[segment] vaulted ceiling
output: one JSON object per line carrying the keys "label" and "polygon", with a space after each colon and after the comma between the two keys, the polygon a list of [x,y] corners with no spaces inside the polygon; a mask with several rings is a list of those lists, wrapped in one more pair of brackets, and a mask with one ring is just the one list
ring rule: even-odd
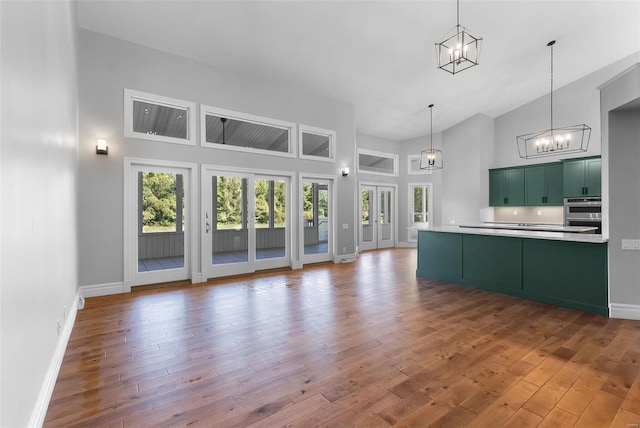
{"label": "vaulted ceiling", "polygon": [[456,23],[456,4],[455,0],[393,1],[78,1],[78,22],[80,27],[269,81],[283,83],[351,104],[355,107],[357,132],[394,140],[403,140],[426,134],[428,130],[428,105],[434,103],[434,132],[439,132],[477,113],[495,117],[547,93],[549,89],[549,41],[554,39],[555,88],[560,87],[640,50],[640,1],[527,1],[511,0],[501,1],[461,0],[460,5],[460,22],[472,35],[484,38],[479,66],[453,75],[437,69],[434,44]]}

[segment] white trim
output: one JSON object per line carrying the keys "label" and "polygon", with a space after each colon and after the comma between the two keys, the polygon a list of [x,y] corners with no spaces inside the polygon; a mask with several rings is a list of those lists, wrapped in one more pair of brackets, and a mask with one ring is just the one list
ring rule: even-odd
{"label": "white trim", "polygon": [[[299,124],[298,129],[299,157],[302,159],[307,159],[316,161],[335,162],[336,148],[336,132],[332,130],[324,129],[301,124]],[[325,157],[309,155],[304,155],[303,144],[303,133],[312,134],[329,137],[329,157]]]}
{"label": "white trim", "polygon": [[128,291],[126,290],[123,282],[115,282],[113,283],[98,284],[92,285],[87,285],[79,287],[79,296],[86,299],[87,298],[95,297],[118,294],[130,292],[130,288]]}
{"label": "white trim", "polygon": [[[224,150],[238,151],[248,153],[255,153],[273,156],[287,157],[294,158],[297,154],[297,140],[296,123],[264,117],[205,105],[200,105],[200,145],[203,147]],[[218,116],[222,116],[229,119],[238,120],[265,126],[269,126],[288,130],[289,136],[289,146],[287,152],[283,152],[254,148],[241,147],[216,143],[211,143],[206,141],[206,117],[208,114]]]}
{"label": "white trim", "polygon": [[197,272],[192,274],[191,283],[193,284],[206,282],[206,280],[203,280],[203,276],[201,272]]}
{"label": "white trim", "polygon": [[640,305],[623,304],[615,303],[610,303],[609,307],[610,317],[615,318],[635,320],[640,320]]}
{"label": "white trim", "polygon": [[[358,173],[365,174],[398,177],[399,175],[398,169],[399,157],[397,154],[392,153],[375,151],[366,149],[362,149],[358,148],[356,155],[356,168]],[[361,169],[359,160],[360,158],[360,154],[375,156],[392,159],[393,163],[393,172],[391,173],[379,172]]]}
{"label": "white trim", "polygon": [[77,313],[78,307],[77,303],[80,299],[80,291],[78,290],[73,301],[69,306],[69,312],[62,329],[55,349],[47,370],[28,424],[29,427],[40,427],[43,425],[58,375],[75,321]]}
{"label": "white trim", "polygon": [[[195,146],[196,138],[196,120],[197,112],[195,103],[148,93],[133,90],[124,88],[124,133],[125,137],[134,138],[153,141]],[[141,101],[163,106],[182,109],[186,110],[188,115],[187,134],[187,139],[157,135],[152,135],[134,131],[133,128],[133,101]]]}
{"label": "white trim", "polygon": [[433,172],[433,170],[429,170],[423,169],[414,170],[412,167],[412,160],[417,160],[418,162],[418,166],[420,165],[421,155],[408,155],[407,158],[407,174],[410,175],[431,175]]}

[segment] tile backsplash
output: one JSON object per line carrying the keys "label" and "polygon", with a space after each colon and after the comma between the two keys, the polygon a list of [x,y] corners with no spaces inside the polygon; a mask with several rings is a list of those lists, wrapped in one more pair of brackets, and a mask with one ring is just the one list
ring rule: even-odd
{"label": "tile backsplash", "polygon": [[534,207],[528,206],[526,207],[494,207],[494,221],[499,222],[503,221],[508,222],[524,222],[533,223],[537,222],[542,223],[555,223],[562,224],[564,220],[563,217],[563,206],[546,206]]}

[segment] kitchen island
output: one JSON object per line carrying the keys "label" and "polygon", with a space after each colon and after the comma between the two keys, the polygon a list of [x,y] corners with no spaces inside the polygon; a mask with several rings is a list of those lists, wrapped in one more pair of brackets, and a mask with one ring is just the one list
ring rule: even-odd
{"label": "kitchen island", "polygon": [[418,232],[418,251],[417,276],[435,279],[487,290],[608,316],[607,240],[600,235],[543,231],[512,230],[450,227],[423,229]]}

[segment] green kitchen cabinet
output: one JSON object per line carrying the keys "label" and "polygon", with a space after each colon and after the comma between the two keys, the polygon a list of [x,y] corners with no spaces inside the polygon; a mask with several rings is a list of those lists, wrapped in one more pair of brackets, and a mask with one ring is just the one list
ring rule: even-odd
{"label": "green kitchen cabinet", "polygon": [[489,199],[489,206],[520,206],[524,205],[524,168],[509,168],[505,169],[497,169],[489,171],[489,182],[490,192]]}
{"label": "green kitchen cabinet", "polygon": [[592,158],[568,160],[563,162],[563,180],[564,184],[563,189],[564,197],[597,197],[601,196],[601,159],[599,158]]}
{"label": "green kitchen cabinet", "polygon": [[525,190],[525,206],[563,206],[563,165],[558,163],[556,164],[534,166],[525,168],[524,176]]}

